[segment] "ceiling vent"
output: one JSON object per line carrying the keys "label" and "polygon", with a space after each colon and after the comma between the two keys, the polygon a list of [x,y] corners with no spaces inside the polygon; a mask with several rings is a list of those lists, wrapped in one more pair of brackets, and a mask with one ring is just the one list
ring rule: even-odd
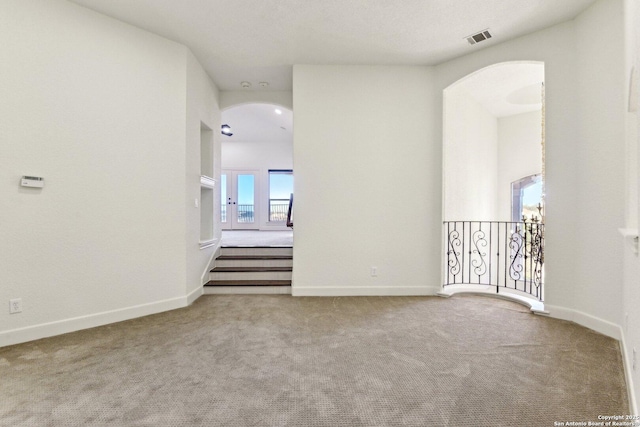
{"label": "ceiling vent", "polygon": [[474,45],[478,43],[488,39],[492,37],[488,29],[486,29],[476,34],[472,35],[466,37],[466,39],[470,45]]}

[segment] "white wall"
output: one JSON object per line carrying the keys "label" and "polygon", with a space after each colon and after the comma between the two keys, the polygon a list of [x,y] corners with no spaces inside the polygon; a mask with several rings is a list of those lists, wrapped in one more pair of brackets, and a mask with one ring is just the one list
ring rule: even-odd
{"label": "white wall", "polygon": [[[546,304],[552,315],[575,321],[614,336],[619,336],[622,322],[623,254],[617,228],[624,224],[625,146],[623,113],[624,95],[622,2],[617,0],[600,0],[574,21],[494,46],[437,66],[437,88],[443,89],[467,74],[487,66],[504,61],[532,60],[545,62],[546,114],[546,296]],[[590,37],[594,28],[598,28],[599,38]]]}
{"label": "white wall", "polygon": [[[208,269],[213,254],[221,239],[220,214],[219,204],[214,203],[214,238],[217,244],[200,250],[199,240],[200,236],[200,222],[201,209],[195,206],[195,200],[200,198],[200,184],[201,162],[200,153],[201,137],[201,123],[212,129],[213,141],[212,159],[213,165],[213,177],[217,179],[220,175],[221,155],[220,121],[219,92],[215,85],[192,53],[188,50],[187,57],[186,152],[186,174],[185,179],[186,189],[185,193],[186,227],[185,237],[187,266],[186,285],[186,292],[191,301],[201,294],[202,285],[208,281]],[[220,189],[218,184],[214,190],[214,202],[220,200]]]}
{"label": "white wall", "polygon": [[[327,66],[295,65],[294,70],[294,92],[295,238],[294,250],[293,295],[430,294],[439,289],[441,218],[441,139],[434,133],[435,109],[442,106],[433,104],[432,69],[427,67],[380,66]],[[378,277],[370,277],[371,266],[378,267]]]}
{"label": "white wall", "polygon": [[[632,363],[632,352],[635,347],[640,359],[640,303],[640,259],[634,251],[631,236],[622,244],[624,253],[624,282],[622,300],[622,312],[626,315],[622,322],[625,341],[626,359],[629,367]],[[638,204],[639,195],[638,184],[640,180],[638,173],[640,169],[640,121],[638,117],[640,112],[636,111],[631,112],[627,111],[624,115],[626,120],[627,164],[627,170],[626,181],[627,185],[626,202],[627,209],[626,228],[634,229],[636,237],[638,232],[638,219],[640,215]],[[640,20],[640,4],[634,0],[626,0],[624,4],[625,18],[625,82],[629,82],[632,67],[640,74],[640,30],[637,24]],[[636,368],[632,373],[637,412],[637,400],[640,395],[640,368]],[[640,88],[636,88],[636,96],[640,99]],[[628,84],[625,96],[628,101],[629,93]]]}
{"label": "white wall", "polygon": [[[636,229],[639,225],[640,212],[639,201],[640,197],[638,157],[637,153],[640,143],[638,142],[640,138],[639,101],[640,95],[636,94],[633,101],[629,99],[632,70],[635,70],[635,76],[637,83],[636,92],[640,91],[640,34],[637,23],[640,18],[640,6],[636,0],[625,0],[624,4],[625,18],[625,81],[627,85],[625,93],[627,111],[625,115],[626,127],[627,154],[626,159],[627,182],[626,191],[626,227]],[[630,108],[630,104],[634,104],[634,108]]]}
{"label": "white wall", "polygon": [[[186,150],[187,49],[183,46],[106,17],[66,1],[7,0],[0,3],[0,76],[0,92],[4,101],[0,103],[0,236],[0,247],[0,346],[184,306],[194,266],[187,265],[186,228],[185,199],[194,200],[185,196],[187,163]],[[46,185],[41,191],[18,187],[20,175],[44,176]],[[7,307],[10,298],[23,298],[23,313],[9,315]]]}
{"label": "white wall", "polygon": [[541,127],[541,111],[531,112],[498,118],[498,157],[497,180],[497,197],[498,203],[496,219],[500,221],[511,221],[511,183],[524,177],[535,174],[540,174],[542,170]]}
{"label": "white wall", "polygon": [[463,90],[454,86],[446,90],[444,102],[444,132],[443,136],[444,162],[444,221],[491,221],[497,219],[498,193],[498,119]]}
{"label": "white wall", "polygon": [[255,214],[257,223],[261,230],[288,230],[287,226],[269,224],[268,212],[269,182],[268,170],[273,169],[293,169],[293,148],[291,142],[269,142],[265,141],[249,142],[235,142],[223,141],[221,155],[223,163],[222,169],[259,170],[258,187],[258,192],[260,199],[260,204]]}
{"label": "white wall", "polygon": [[[586,312],[619,325],[623,323],[623,314],[619,308],[622,300],[622,270],[621,261],[623,254],[617,229],[625,225],[625,110],[626,106],[624,72],[624,33],[622,1],[610,0],[606,1],[600,0],[576,19],[577,53],[577,109],[580,126],[575,134],[581,140],[576,146],[571,160],[579,165],[578,173],[579,185],[574,189],[576,196],[574,210],[564,213],[572,216],[581,234],[576,242],[575,255],[580,267],[575,271],[577,284],[574,299],[575,306]],[[607,29],[604,34],[587,43],[582,41],[591,38],[594,28]],[[589,242],[598,242],[598,250],[593,250]]]}

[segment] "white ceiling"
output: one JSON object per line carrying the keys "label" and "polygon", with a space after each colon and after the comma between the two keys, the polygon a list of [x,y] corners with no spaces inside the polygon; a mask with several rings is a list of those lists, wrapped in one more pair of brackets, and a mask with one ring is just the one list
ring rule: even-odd
{"label": "white ceiling", "polygon": [[[221,90],[241,90],[240,81],[251,81],[253,90],[292,90],[292,64],[398,64],[431,65],[571,19],[595,1],[592,0],[182,0],[69,0],[186,45],[191,49]],[[495,37],[471,47],[464,38],[488,27]],[[270,82],[268,88],[262,88],[257,84],[262,81]]]}
{"label": "white ceiling", "polygon": [[[293,142],[293,135],[292,131],[293,123],[293,115],[292,111],[278,106],[266,104],[245,104],[222,111],[222,124],[228,124],[231,128],[232,136],[221,136],[223,142]],[[277,114],[275,110],[279,110],[282,114]]]}
{"label": "white ceiling", "polygon": [[497,118],[539,110],[542,106],[542,84],[544,80],[544,67],[543,63],[510,62],[499,64],[482,69],[455,83],[448,90],[463,91],[486,109],[490,113]]}

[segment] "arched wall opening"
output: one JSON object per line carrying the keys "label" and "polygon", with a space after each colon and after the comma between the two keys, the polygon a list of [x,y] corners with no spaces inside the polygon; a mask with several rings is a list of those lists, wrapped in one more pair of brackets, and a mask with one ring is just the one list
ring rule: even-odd
{"label": "arched wall opening", "polygon": [[443,283],[450,291],[461,285],[484,285],[480,288],[495,293],[501,292],[530,297],[543,302],[542,274],[544,225],[543,191],[544,165],[544,63],[516,61],[494,64],[472,73],[450,85],[443,92],[443,201],[444,241]]}
{"label": "arched wall opening", "polygon": [[229,125],[231,135],[222,134],[221,139],[220,216],[222,230],[245,229],[267,231],[278,231],[289,230],[286,226],[286,214],[289,196],[293,191],[293,111],[281,104],[254,102],[242,102],[228,107],[221,112],[222,125]]}

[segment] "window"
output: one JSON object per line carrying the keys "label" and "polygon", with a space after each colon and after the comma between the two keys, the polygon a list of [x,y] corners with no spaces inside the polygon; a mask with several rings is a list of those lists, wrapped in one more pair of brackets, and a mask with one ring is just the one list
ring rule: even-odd
{"label": "window", "polygon": [[286,221],[290,195],[293,193],[293,170],[269,170],[269,222],[284,222]]}
{"label": "window", "polygon": [[512,201],[511,206],[511,217],[513,222],[521,222],[523,217],[530,219],[533,215],[540,218],[540,213],[537,208],[539,204],[542,204],[542,178],[540,174],[527,176],[516,181],[511,184]]}

